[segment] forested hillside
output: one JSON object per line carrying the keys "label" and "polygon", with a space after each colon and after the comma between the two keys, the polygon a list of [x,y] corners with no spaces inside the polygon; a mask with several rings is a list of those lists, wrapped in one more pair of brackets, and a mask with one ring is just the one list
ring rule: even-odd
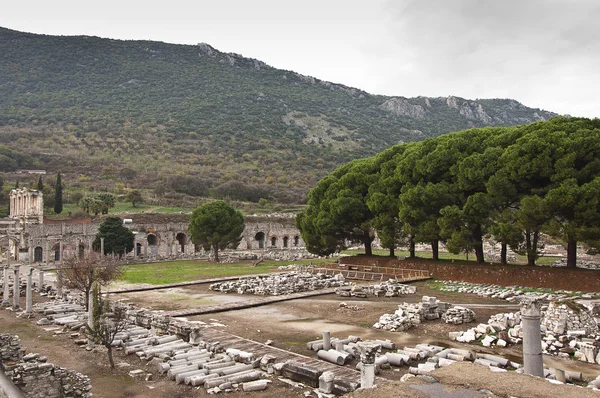
{"label": "forested hillside", "polygon": [[553,113],[529,108],[511,99],[466,100],[461,98],[385,97],[271,67],[257,60],[220,52],[207,44],[179,45],[145,41],[121,41],[91,37],[64,37],[29,34],[0,28],[0,145],[4,146],[0,155],[15,161],[1,161],[0,172],[9,172],[21,167],[41,167],[53,172],[62,171],[66,181],[105,190],[121,181],[132,187],[154,189],[157,195],[173,192],[196,196],[228,197],[253,201],[264,198],[287,202],[302,202],[308,189],[333,168],[349,160],[374,154],[391,145],[413,141],[471,127],[517,125],[551,118]]}

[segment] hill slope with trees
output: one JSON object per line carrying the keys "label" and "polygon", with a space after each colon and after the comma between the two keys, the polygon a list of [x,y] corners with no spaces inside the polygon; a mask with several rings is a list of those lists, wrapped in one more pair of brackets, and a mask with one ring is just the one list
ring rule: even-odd
{"label": "hill slope with trees", "polygon": [[272,198],[284,202],[298,202],[320,178],[337,166],[355,158],[372,155],[394,144],[420,140],[449,132],[473,127],[518,125],[548,119],[553,113],[527,107],[511,99],[468,100],[456,97],[440,98],[410,98],[373,95],[360,90],[271,67],[257,60],[219,51],[207,44],[181,45],[147,41],[124,41],[82,36],[54,36],[31,34],[0,28],[0,145],[4,171],[35,165],[55,172],[62,171],[67,180],[82,174],[81,181],[124,181],[136,188],[156,188],[157,195],[172,191],[195,196],[212,196],[257,201],[261,198]]}

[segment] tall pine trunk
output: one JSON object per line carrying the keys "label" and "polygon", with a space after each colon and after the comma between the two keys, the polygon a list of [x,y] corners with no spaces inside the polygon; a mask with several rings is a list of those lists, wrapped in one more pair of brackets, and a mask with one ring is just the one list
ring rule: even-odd
{"label": "tall pine trunk", "polygon": [[218,245],[214,244],[216,245],[213,245],[213,249],[215,256],[215,262],[218,263],[219,263],[218,250],[219,250]]}
{"label": "tall pine trunk", "polygon": [[501,263],[502,265],[506,265],[507,263],[507,244],[506,242],[502,242],[501,245]]}
{"label": "tall pine trunk", "polygon": [[435,261],[439,260],[439,240],[435,239],[433,239],[431,244],[432,246],[432,259]]}
{"label": "tall pine trunk", "polygon": [[526,231],[526,249],[528,265],[530,266],[534,266],[537,258],[537,249],[539,236],[539,232]]}
{"label": "tall pine trunk", "polygon": [[409,258],[414,258],[416,257],[415,250],[415,244],[414,235],[411,234],[409,238]]}
{"label": "tall pine trunk", "polygon": [[483,247],[483,235],[482,230],[480,225],[477,225],[477,226],[474,231],[474,249],[476,256],[477,263],[484,263],[485,261]]}
{"label": "tall pine trunk", "polygon": [[393,246],[389,248],[389,257],[395,257],[395,250],[394,246]]}
{"label": "tall pine trunk", "polygon": [[365,248],[365,254],[368,256],[372,256],[372,240],[369,235],[368,232],[363,239],[364,244]]}
{"label": "tall pine trunk", "polygon": [[108,358],[111,369],[114,369],[115,367],[115,366],[112,353],[112,348],[111,344],[107,344],[109,345],[106,345]]}
{"label": "tall pine trunk", "polygon": [[577,256],[577,241],[574,239],[570,239],[568,240],[567,249],[567,267],[570,268],[576,268]]}

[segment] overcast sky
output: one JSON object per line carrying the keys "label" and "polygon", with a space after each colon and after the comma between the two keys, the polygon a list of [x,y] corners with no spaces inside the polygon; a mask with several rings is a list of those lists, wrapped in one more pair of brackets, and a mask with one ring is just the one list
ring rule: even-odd
{"label": "overcast sky", "polygon": [[458,96],[468,98],[513,98],[528,106],[575,116],[600,117],[600,0],[267,0],[118,0],[89,1],[75,0],[5,1],[0,12],[0,26],[22,31],[58,35],[89,35],[119,39],[144,39],[185,44],[208,43],[220,51],[237,53],[261,60],[272,66],[359,88],[371,93],[400,96]]}

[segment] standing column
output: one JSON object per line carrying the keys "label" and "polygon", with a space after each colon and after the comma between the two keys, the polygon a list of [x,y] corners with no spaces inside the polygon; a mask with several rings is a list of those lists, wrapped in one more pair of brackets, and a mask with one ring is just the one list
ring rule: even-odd
{"label": "standing column", "polygon": [[45,261],[46,267],[49,263],[50,253],[49,242],[47,238],[46,237],[45,252],[46,257]]}
{"label": "standing column", "polygon": [[520,310],[523,328],[523,353],[524,373],[535,376],[544,377],[543,372],[543,363],[540,325],[541,307],[540,298],[522,298]]}
{"label": "standing column", "polygon": [[61,239],[59,242],[59,261],[61,265],[64,263],[64,246],[62,238],[62,236],[61,235]]}
{"label": "standing column", "polygon": [[375,357],[377,352],[382,346],[378,344],[368,343],[364,343],[360,342],[357,344],[361,354],[360,356],[362,364],[361,371],[361,388],[372,388],[375,384]]}
{"label": "standing column", "polygon": [[331,349],[330,336],[330,332],[328,331],[323,331],[322,336],[323,334],[323,348],[324,350],[328,350]]}
{"label": "standing column", "polygon": [[104,256],[104,237],[101,237],[100,240],[100,255],[103,256]]}
{"label": "standing column", "polygon": [[26,313],[31,315],[32,311],[32,277],[33,269],[34,268],[30,267],[29,272],[27,276],[26,299]]}
{"label": "standing column", "polygon": [[9,279],[9,267],[11,267],[7,264],[8,265],[4,265],[4,269],[3,276],[4,279],[3,284],[3,298],[2,305],[9,305],[10,303],[9,298],[10,294]]}
{"label": "standing column", "polygon": [[14,273],[13,294],[13,310],[15,310],[19,309],[20,285],[19,265],[18,264],[13,267]]}
{"label": "standing column", "polygon": [[39,290],[41,293],[44,283],[44,272],[40,267],[39,272],[39,283],[38,281],[39,286]]}

